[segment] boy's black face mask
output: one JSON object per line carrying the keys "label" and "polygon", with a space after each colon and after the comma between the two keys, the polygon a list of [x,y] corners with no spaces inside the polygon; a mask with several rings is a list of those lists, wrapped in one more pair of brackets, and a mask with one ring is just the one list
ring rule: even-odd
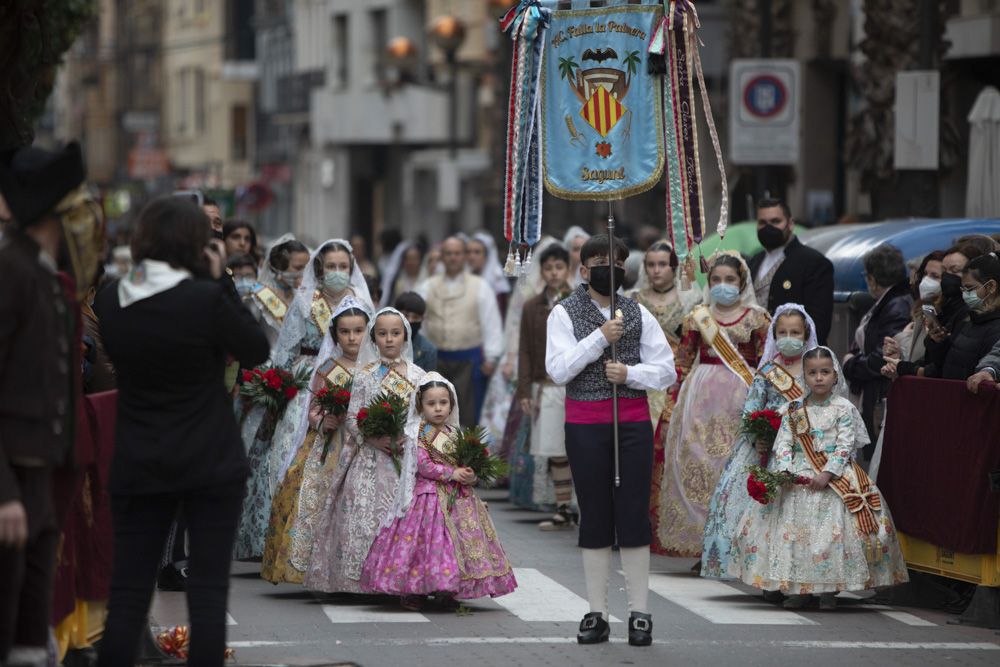
{"label": "boy's black face mask", "polygon": [[[610,266],[606,265],[589,267],[589,285],[594,291],[603,296],[611,296],[611,281]],[[625,268],[615,266],[615,284],[616,288],[623,286],[625,276]]]}

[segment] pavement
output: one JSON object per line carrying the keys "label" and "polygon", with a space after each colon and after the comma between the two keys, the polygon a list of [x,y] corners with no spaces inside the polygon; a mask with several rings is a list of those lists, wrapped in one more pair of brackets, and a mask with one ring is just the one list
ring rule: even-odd
{"label": "pavement", "polygon": [[[773,665],[777,663],[822,665],[1000,665],[1000,635],[997,631],[953,624],[956,616],[937,611],[869,604],[859,596],[842,596],[837,611],[802,610],[793,612],[764,602],[756,590],[739,584],[705,580],[691,573],[692,560],[653,556],[650,603],[654,626],[654,644],[646,649],[627,645],[627,611],[623,576],[616,570],[611,583],[612,642],[596,646],[577,646],[574,633],[588,607],[575,531],[541,532],[534,526],[546,516],[512,507],[498,491],[483,494],[520,585],[513,594],[492,600],[469,601],[458,611],[405,611],[393,600],[319,596],[293,585],[273,585],[258,578],[259,564],[234,562],[231,582],[228,643],[235,651],[237,665],[288,665],[439,666],[451,663],[504,667],[643,665]],[[187,624],[183,593],[157,593],[151,614],[154,627]]]}

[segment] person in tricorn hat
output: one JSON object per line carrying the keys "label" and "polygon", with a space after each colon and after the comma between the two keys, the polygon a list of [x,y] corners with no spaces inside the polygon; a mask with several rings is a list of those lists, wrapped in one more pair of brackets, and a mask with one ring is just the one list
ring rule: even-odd
{"label": "person in tricorn hat", "polygon": [[59,527],[52,499],[52,470],[72,458],[74,405],[78,387],[78,339],[76,305],[91,285],[103,240],[100,211],[84,186],[85,170],[79,145],[74,142],[54,153],[33,147],[22,148],[0,164],[0,191],[9,212],[0,247],[0,425],[0,592],[0,663],[44,661],[48,639],[51,594]]}

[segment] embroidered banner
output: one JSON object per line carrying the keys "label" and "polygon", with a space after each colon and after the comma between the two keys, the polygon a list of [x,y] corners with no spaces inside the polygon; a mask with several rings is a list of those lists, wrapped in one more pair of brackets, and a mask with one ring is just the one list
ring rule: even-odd
{"label": "embroidered banner", "polygon": [[662,16],[662,5],[614,5],[610,7],[553,11],[545,40],[541,82],[542,152],[545,188],[552,194],[563,199],[592,200],[615,200],[641,193],[655,186],[663,172],[664,162],[661,78],[648,74],[648,43]]}

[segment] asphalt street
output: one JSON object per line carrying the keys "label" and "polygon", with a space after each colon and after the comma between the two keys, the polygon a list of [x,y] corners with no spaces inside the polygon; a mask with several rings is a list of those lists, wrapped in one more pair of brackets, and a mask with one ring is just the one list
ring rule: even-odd
{"label": "asphalt street", "polygon": [[[772,665],[776,664],[845,665],[1000,665],[1000,634],[990,630],[953,624],[955,617],[943,612],[869,604],[856,596],[841,597],[837,611],[802,610],[794,612],[763,602],[753,588],[702,579],[689,572],[694,561],[653,556],[650,605],[654,621],[654,645],[644,649],[627,645],[625,580],[615,571],[611,586],[612,642],[590,648],[575,644],[576,625],[588,610],[575,532],[542,533],[534,526],[545,516],[511,507],[498,492],[484,494],[499,533],[516,572],[520,588],[513,594],[498,599],[470,601],[460,611],[404,611],[394,600],[319,596],[292,585],[274,586],[258,578],[259,564],[234,562],[229,608],[229,645],[236,650],[235,664],[301,665],[428,666],[459,664],[505,667],[639,665]],[[187,623],[182,593],[158,593],[151,613],[152,625],[166,627]]]}

